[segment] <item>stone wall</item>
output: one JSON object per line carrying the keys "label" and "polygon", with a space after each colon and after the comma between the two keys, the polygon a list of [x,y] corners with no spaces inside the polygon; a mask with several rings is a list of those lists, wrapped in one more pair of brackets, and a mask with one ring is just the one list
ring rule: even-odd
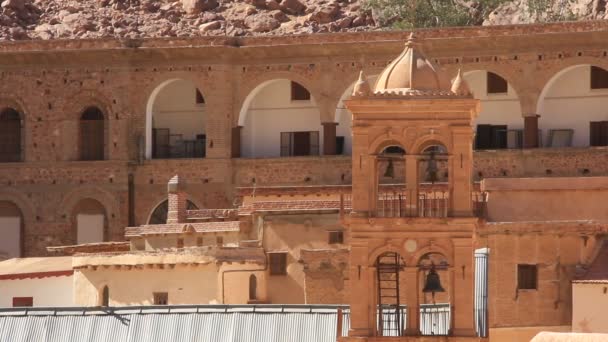
{"label": "stone wall", "polygon": [[312,304],[341,304],[348,303],[349,299],[348,265],[349,251],[346,249],[339,249],[335,250],[302,250],[301,254],[301,258],[304,264],[305,282],[306,285],[305,290],[306,302]]}

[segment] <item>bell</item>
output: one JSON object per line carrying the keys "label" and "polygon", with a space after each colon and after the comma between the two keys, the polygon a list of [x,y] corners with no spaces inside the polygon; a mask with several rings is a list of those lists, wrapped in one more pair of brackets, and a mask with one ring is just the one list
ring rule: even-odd
{"label": "bell", "polygon": [[392,159],[389,159],[389,161],[386,169],[384,175],[384,177],[394,178],[394,168]]}
{"label": "bell", "polygon": [[426,176],[426,177],[425,181],[433,183],[437,181],[438,179],[438,174],[437,176],[438,170],[437,163],[435,159],[435,154],[431,151],[429,159],[427,163]]}
{"label": "bell", "polygon": [[442,286],[440,280],[439,274],[436,272],[434,264],[433,264],[428,274],[427,273],[426,282],[422,292],[426,293],[430,292],[434,294],[436,292],[445,292],[445,290]]}

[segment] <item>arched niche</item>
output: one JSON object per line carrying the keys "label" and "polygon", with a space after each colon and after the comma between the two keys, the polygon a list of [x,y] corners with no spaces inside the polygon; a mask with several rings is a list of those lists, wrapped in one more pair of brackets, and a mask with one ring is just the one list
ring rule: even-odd
{"label": "arched niche", "polygon": [[607,145],[608,141],[597,144],[592,141],[596,138],[594,131],[592,138],[592,122],[604,122],[608,121],[608,77],[608,71],[600,67],[587,64],[569,66],[558,72],[547,82],[540,95],[536,111],[540,115],[539,126],[543,133],[544,146],[551,147],[582,147],[592,145]]}
{"label": "arched niche", "polygon": [[108,221],[107,212],[104,206],[100,202],[95,199],[90,198],[86,198],[79,201],[74,207],[72,211],[72,220],[73,230],[75,234],[75,244],[97,243],[102,242],[107,240],[108,230]]}
{"label": "arched niche", "polygon": [[106,115],[97,106],[90,106],[85,109],[80,116],[79,126],[79,148],[80,160],[90,161],[95,160],[101,160],[106,159],[106,155],[107,145],[106,141],[107,131],[107,124]]}
{"label": "arched niche", "polygon": [[[344,106],[344,101],[351,97],[354,87],[357,81],[355,81],[345,90],[341,96],[335,111],[334,121],[339,125],[336,128],[336,135],[339,139],[343,139],[343,155],[352,155],[352,113]],[[368,84],[375,84],[378,75],[367,76]]]}
{"label": "arched niche", "polygon": [[24,160],[23,145],[23,139],[24,135],[23,126],[23,118],[21,113],[15,109],[10,107],[0,110],[0,162],[20,162]]}
{"label": "arched niche", "polygon": [[2,237],[0,240],[0,260],[14,258],[22,257],[24,223],[22,211],[20,209],[16,204],[10,201],[0,201],[0,236]]}
{"label": "arched niche", "polygon": [[146,144],[145,154],[147,159],[198,158],[206,157],[207,140],[206,129],[206,103],[204,94],[191,80],[177,79],[168,79],[155,88],[148,99],[146,111]]}
{"label": "arched niche", "polygon": [[524,120],[522,116],[521,105],[518,95],[507,79],[498,73],[485,70],[472,70],[464,73],[464,77],[468,84],[475,98],[479,100],[481,109],[475,123],[477,133],[476,138],[476,149],[486,149],[519,148],[523,147],[523,130]]}
{"label": "arched niche", "polygon": [[[168,204],[168,200],[164,200],[155,207],[150,214],[147,222],[151,225],[162,224],[167,224]],[[187,203],[187,210],[194,210],[199,209],[192,201],[188,200]]]}
{"label": "arched niche", "polygon": [[273,157],[317,155],[321,154],[323,143],[323,129],[321,123],[320,113],[315,99],[304,85],[288,79],[273,79],[262,83],[252,90],[246,98],[241,109],[238,122],[241,127],[241,157],[250,158],[266,158]]}

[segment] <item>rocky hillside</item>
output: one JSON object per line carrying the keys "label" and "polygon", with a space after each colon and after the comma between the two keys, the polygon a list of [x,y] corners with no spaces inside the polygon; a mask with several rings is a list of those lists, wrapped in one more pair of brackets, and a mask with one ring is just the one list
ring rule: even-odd
{"label": "rocky hillside", "polygon": [[[248,35],[277,35],[383,29],[374,11],[365,9],[363,0],[0,0],[0,40],[130,37],[173,37],[215,35],[241,36]],[[485,25],[524,23],[552,19],[547,16],[532,15],[530,10],[526,10],[526,0],[512,0],[502,5],[481,21]],[[556,0],[558,8],[546,12],[561,11],[562,5],[566,6],[577,19],[604,19],[607,0]],[[473,16],[479,0],[464,2]]]}

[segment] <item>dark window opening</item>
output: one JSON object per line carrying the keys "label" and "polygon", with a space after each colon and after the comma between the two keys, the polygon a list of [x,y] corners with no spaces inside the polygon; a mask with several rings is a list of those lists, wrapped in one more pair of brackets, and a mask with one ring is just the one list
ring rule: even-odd
{"label": "dark window opening", "polygon": [[537,290],[537,265],[529,265],[519,264],[517,269],[518,273],[518,289],[530,289]]}
{"label": "dark window opening", "polygon": [[255,275],[251,274],[249,280],[249,300],[257,300],[257,279]]}
{"label": "dark window opening", "polygon": [[503,149],[507,148],[507,125],[490,125],[482,124],[477,126],[475,146],[479,150],[490,149]]}
{"label": "dark window opening", "polygon": [[601,121],[599,122],[590,122],[590,146],[608,146],[608,121]]}
{"label": "dark window opening", "polygon": [[177,241],[177,248],[181,249],[184,248],[184,239],[182,238],[178,238]]}
{"label": "dark window opening", "polygon": [[223,240],[223,236],[217,236],[216,238],[216,242],[218,246],[223,246],[224,242]]}
{"label": "dark window opening", "polygon": [[80,160],[104,160],[104,155],[105,141],[104,136],[105,129],[104,116],[100,109],[96,107],[89,107],[82,114],[80,122]]}
{"label": "dark window opening", "polygon": [[574,131],[573,129],[550,129],[548,136],[548,142],[547,147],[556,147],[558,148],[563,147],[568,147],[572,146],[572,143]]}
{"label": "dark window opening", "polygon": [[344,154],[345,141],[345,137],[343,136],[337,136],[336,139],[336,155],[340,155]]}
{"label": "dark window opening", "polygon": [[102,291],[102,299],[101,306],[106,307],[110,306],[109,305],[109,290],[108,286],[104,286],[103,290]]}
{"label": "dark window opening", "polygon": [[7,108],[0,112],[0,162],[17,162],[22,161],[22,124],[21,115],[15,110],[11,108]]}
{"label": "dark window opening", "polygon": [[197,247],[199,247],[203,246],[203,238],[201,237],[197,237]]}
{"label": "dark window opening", "polygon": [[168,293],[166,292],[157,292],[153,294],[154,305],[167,305],[168,303]]}
{"label": "dark window opening", "polygon": [[197,89],[196,90],[196,95],[195,93],[196,100],[196,104],[205,104],[205,100],[201,92]]}
{"label": "dark window opening", "polygon": [[287,266],[287,253],[268,253],[270,268],[270,275],[285,275],[287,274],[286,270]]}
{"label": "dark window opening", "polygon": [[[168,203],[167,199],[156,207],[152,213],[148,222],[148,224],[154,225],[159,224],[167,224]],[[192,202],[188,200],[187,203],[187,210],[195,210],[199,208]]]}
{"label": "dark window opening", "polygon": [[13,297],[12,302],[12,306],[15,307],[33,307],[33,297]]}
{"label": "dark window opening", "polygon": [[206,157],[206,134],[197,134],[196,139],[192,140],[184,139],[182,134],[172,134],[169,128],[153,128],[152,137],[152,155],[154,159],[165,159],[188,158],[202,158]]}
{"label": "dark window opening", "polygon": [[500,76],[496,74],[491,72],[487,72],[487,94],[501,94],[508,93],[508,84],[506,80]]}
{"label": "dark window opening", "polygon": [[319,155],[319,131],[312,131],[310,132],[281,132],[281,156],[302,156]]}
{"label": "dark window opening", "polygon": [[343,231],[330,231],[329,234],[329,244],[343,244],[344,242],[344,236]]}
{"label": "dark window opening", "polygon": [[608,87],[608,71],[604,69],[599,67],[591,66],[590,72],[591,86],[590,84],[591,89],[607,89]]}
{"label": "dark window opening", "polygon": [[304,87],[298,83],[292,81],[291,84],[291,100],[294,101],[299,101],[310,100],[311,98],[310,92]]}

